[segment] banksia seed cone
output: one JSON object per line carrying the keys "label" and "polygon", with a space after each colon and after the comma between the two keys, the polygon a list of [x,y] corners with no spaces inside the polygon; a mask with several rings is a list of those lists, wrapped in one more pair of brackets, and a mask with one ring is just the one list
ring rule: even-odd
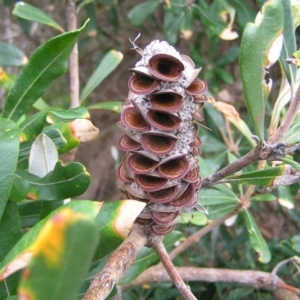
{"label": "banksia seed cone", "polygon": [[120,149],[127,152],[118,171],[118,185],[124,199],[128,198],[143,201],[148,204],[136,220],[139,224],[148,226],[153,233],[159,235],[165,235],[174,229],[177,217],[181,211],[194,208],[198,202],[198,191],[201,186],[198,161],[195,157],[200,154],[199,146],[201,142],[198,136],[198,127],[197,122],[202,120],[200,110],[206,98],[203,94],[206,89],[206,84],[197,77],[201,69],[196,69],[192,60],[187,56],[181,55],[171,46],[165,42],[154,41],[141,52],[142,58],[132,70],[133,74],[129,81],[129,96],[122,108],[121,119],[118,124],[124,133],[119,142]]}

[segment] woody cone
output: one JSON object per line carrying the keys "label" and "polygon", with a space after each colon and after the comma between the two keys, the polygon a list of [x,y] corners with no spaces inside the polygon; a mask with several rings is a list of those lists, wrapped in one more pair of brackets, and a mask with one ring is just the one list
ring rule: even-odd
{"label": "woody cone", "polygon": [[199,198],[198,192],[201,186],[197,156],[201,154],[200,149],[201,141],[198,135],[198,122],[202,120],[201,110],[206,99],[203,94],[206,90],[206,84],[197,77],[201,69],[195,69],[194,63],[188,56],[180,54],[166,42],[157,40],[152,42],[143,50],[137,51],[143,56],[130,71],[133,73],[128,83],[129,93],[126,103],[122,107],[121,118],[118,125],[124,133],[119,142],[119,148],[126,152],[123,161],[118,170],[118,186],[124,199],[134,199],[148,203],[136,220],[138,224],[148,227],[151,232],[157,235],[165,235],[174,229],[178,215],[184,211],[197,207]]}

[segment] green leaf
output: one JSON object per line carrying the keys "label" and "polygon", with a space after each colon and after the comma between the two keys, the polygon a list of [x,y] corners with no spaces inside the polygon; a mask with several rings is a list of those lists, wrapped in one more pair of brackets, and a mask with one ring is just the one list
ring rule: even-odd
{"label": "green leaf", "polygon": [[63,34],[49,40],[44,44],[35,50],[27,64],[25,65],[17,79],[15,84],[10,93],[5,104],[2,116],[13,120],[17,120],[34,104],[36,100],[42,96],[51,82],[58,77],[65,73],[67,69],[69,56],[79,36],[84,30],[87,23],[81,28],[81,29]]}
{"label": "green leaf", "polygon": [[101,241],[110,239],[108,243],[101,243],[101,247],[98,248],[95,255],[95,259],[99,259],[103,257],[108,253],[115,249],[123,242],[124,238],[115,230],[114,226],[114,222],[117,218],[118,214],[118,209],[121,203],[119,202],[114,202],[106,203],[102,206],[100,211],[96,218],[97,221],[101,228],[100,231],[100,239]]}
{"label": "green leaf", "polygon": [[118,247],[122,243],[129,233],[129,232],[134,221],[144,207],[146,205],[138,201],[132,200],[128,200],[126,201],[120,201],[104,202],[99,213],[96,218],[96,220],[100,229],[100,240],[104,241],[97,250],[95,255],[95,259],[99,259],[103,257]]}
{"label": "green leaf", "polygon": [[206,29],[207,35],[208,33],[211,38],[218,36],[219,37],[222,32],[227,26],[226,22],[223,21],[221,17],[222,13],[220,12],[224,11],[224,7],[220,6],[216,7],[216,3],[215,1],[215,5],[208,5],[208,3],[204,1],[198,1],[198,5],[194,7],[199,10],[199,18],[201,19],[201,23]]}
{"label": "green leaf", "polygon": [[7,279],[8,280],[2,281],[0,283],[0,299],[3,299],[8,300],[6,299],[13,300],[19,300],[19,296],[17,299],[12,298],[15,296],[9,296],[12,295],[16,295],[17,293],[17,289],[20,278],[21,276],[19,271],[18,273],[14,274]]}
{"label": "green leaf", "polygon": [[200,190],[200,201],[201,205],[205,206],[205,207],[209,205],[214,205],[228,203],[233,203],[238,204],[239,200],[238,196],[234,194],[234,192],[228,189],[224,190],[226,189],[219,190],[216,188],[211,188],[213,189],[205,190]]}
{"label": "green leaf", "polygon": [[285,165],[280,165],[282,166],[273,167],[262,170],[245,173],[244,173],[240,175],[235,175],[227,177],[226,181],[241,184],[255,185],[262,186],[273,186],[275,182],[274,182],[277,177],[283,175],[285,170]]}
{"label": "green leaf", "polygon": [[212,168],[212,166],[208,161],[208,160],[202,158],[204,157],[200,156],[199,157],[199,164],[197,165],[201,166],[200,170],[200,174],[201,178],[205,178],[210,175],[214,173],[215,169],[216,168]]}
{"label": "green leaf", "polygon": [[13,11],[12,14],[20,18],[39,23],[47,25],[52,27],[60,31],[60,32],[64,32],[63,28],[55,21],[52,18],[42,11],[33,6],[23,2],[17,2],[15,6]]}
{"label": "green leaf", "polygon": [[[40,231],[46,222],[55,215],[59,211],[63,208],[67,207],[71,208],[74,212],[78,212],[83,213],[87,215],[91,218],[95,218],[99,211],[101,204],[98,202],[86,200],[76,200],[68,203],[54,211],[28,231],[11,249],[5,257],[2,262],[0,272],[0,280],[3,279],[4,274],[12,265],[15,261],[22,263],[22,258],[26,257],[31,256],[32,247]],[[10,269],[11,273],[24,267],[24,264],[19,265],[14,265],[15,269]]]}
{"label": "green leaf", "polygon": [[297,28],[300,24],[300,12],[299,7],[300,7],[298,2],[296,1],[292,1],[291,6],[293,19],[295,28]]}
{"label": "green leaf", "polygon": [[284,38],[282,52],[281,50],[280,62],[285,72],[287,78],[292,87],[293,87],[296,79],[296,73],[297,69],[295,65],[291,64],[288,64],[286,60],[287,58],[291,58],[293,53],[296,51],[296,44],[294,28],[292,11],[291,8],[291,2],[290,0],[286,0],[281,2],[283,7],[284,19],[284,29],[283,36]]}
{"label": "green leaf", "polygon": [[290,165],[294,168],[300,172],[300,165],[299,163],[295,161],[291,158],[287,156],[282,159],[283,162],[288,164]]}
{"label": "green leaf", "polygon": [[17,202],[22,201],[26,196],[28,192],[29,188],[29,181],[25,179],[15,176],[13,182],[13,184],[9,198],[10,201]]}
{"label": "green leaf", "polygon": [[119,101],[111,101],[107,102],[102,102],[94,104],[91,105],[86,108],[90,110],[95,109],[101,109],[110,110],[119,113],[121,113],[121,102]]}
{"label": "green leaf", "polygon": [[[232,203],[216,204],[218,205],[205,206],[208,212],[208,219],[215,220],[219,219],[220,218],[226,214],[236,209],[237,207],[237,203],[231,202]],[[201,201],[200,202],[201,204]]]}
{"label": "green leaf", "polygon": [[206,158],[205,160],[202,156],[199,156],[199,158],[200,174],[201,178],[205,178],[210,175],[217,171],[221,165],[214,163],[214,159],[210,159]]}
{"label": "green leaf", "polygon": [[[204,106],[204,110],[203,110],[205,118],[206,126],[210,129],[213,134],[213,136],[217,141],[224,149],[224,143],[223,145],[220,141],[224,140],[223,139],[220,129],[221,128],[225,128],[225,124],[223,115],[210,103],[208,103]],[[202,146],[205,146],[205,142],[204,145]]]}
{"label": "green leaf", "polygon": [[214,137],[211,133],[206,132],[205,135],[200,135],[201,137],[202,143],[201,150],[204,152],[217,152],[219,153],[221,151],[227,150],[227,146],[222,142]]}
{"label": "green leaf", "polygon": [[[278,124],[280,120],[281,114],[285,111],[285,107],[289,102],[292,96],[292,92],[290,84],[288,82],[286,77],[282,73],[282,78],[280,87],[279,94],[275,103],[274,107],[272,111],[272,115],[269,128],[268,130],[269,134],[270,135],[274,134],[277,129],[279,125]],[[300,83],[300,72],[297,72],[296,83],[295,82],[296,85]],[[288,137],[289,133],[287,133]],[[297,136],[293,138],[297,138]],[[289,131],[291,130],[290,128]],[[284,139],[286,138],[285,136]]]}
{"label": "green leaf", "polygon": [[19,300],[19,296],[15,295],[13,296],[11,296],[5,299],[6,300]]}
{"label": "green leaf", "polygon": [[166,8],[165,13],[163,29],[163,35],[165,40],[171,44],[175,44],[177,40],[178,32],[179,29],[185,14],[184,14],[183,10],[179,16],[174,14],[171,10],[167,9]]}
{"label": "green leaf", "polygon": [[276,200],[276,197],[274,195],[270,194],[260,194],[256,195],[250,198],[251,201],[267,201],[267,202]]}
{"label": "green leaf", "polygon": [[[56,146],[58,148],[63,147],[66,145],[67,141],[59,130],[52,126],[50,126],[43,129],[42,133],[48,136]],[[29,155],[31,148],[32,145],[34,141],[34,139],[31,139],[31,140],[24,142],[23,141],[20,145],[20,150],[19,157],[29,156]]]}
{"label": "green leaf", "polygon": [[10,250],[17,242],[22,236],[22,232],[20,220],[16,203],[8,202],[6,208],[4,212],[3,217],[0,223],[0,239],[1,243],[0,252],[0,261],[4,260],[3,259]]}
{"label": "green leaf", "polygon": [[81,106],[79,107],[73,108],[68,110],[54,109],[56,110],[51,109],[48,113],[49,115],[49,119],[53,121],[59,121],[70,122],[76,119],[85,119],[90,117],[89,113],[87,109],[87,108]]}
{"label": "green leaf", "polygon": [[298,253],[295,249],[295,248],[290,241],[282,240],[278,246],[278,250],[288,257],[296,256],[297,254],[299,257],[300,251]]}
{"label": "green leaf", "polygon": [[231,290],[230,291],[227,295],[227,297],[223,300],[234,300],[243,299],[247,299],[247,295],[248,297],[252,292],[253,294],[253,289],[245,288],[235,288]]}
{"label": "green leaf", "polygon": [[203,226],[207,224],[207,218],[205,214],[199,211],[196,211],[192,212],[187,212],[180,215],[178,219],[178,224],[192,224],[198,226]]}
{"label": "green leaf", "polygon": [[291,143],[296,143],[300,142],[300,133],[299,135],[300,129],[300,122],[299,122],[295,124],[288,130],[288,131],[284,138],[283,139],[284,142]]}
{"label": "green leaf", "polygon": [[37,201],[25,200],[20,203],[18,203],[18,208],[22,226],[22,228],[30,228],[36,225],[38,222],[46,217],[53,211],[64,205],[64,201],[65,200],[48,202],[44,201]]}
{"label": "green leaf", "polygon": [[294,235],[291,239],[293,245],[293,249],[297,252],[300,253],[300,235]]}
{"label": "green leaf", "polygon": [[250,212],[246,209],[244,211],[244,217],[247,229],[248,230],[249,240],[252,247],[258,254],[259,256],[258,258],[261,263],[268,263],[271,259],[271,254],[267,244],[266,243],[253,217]]}
{"label": "green leaf", "polygon": [[53,126],[50,126],[43,129],[42,133],[48,136],[53,142],[56,146],[58,148],[62,147],[66,145],[67,141],[60,130]]}
{"label": "green leaf", "polygon": [[160,4],[160,1],[154,0],[156,1],[148,1],[144,3],[140,4],[137,5],[128,12],[128,18],[130,23],[135,26],[139,26],[141,25],[153,14]]}
{"label": "green leaf", "polygon": [[40,134],[43,128],[46,119],[47,113],[47,111],[41,111],[27,118],[20,124],[21,134],[22,141],[29,141],[27,140],[33,139]]}
{"label": "green leaf", "polygon": [[55,130],[59,131],[60,135],[66,142],[64,145],[59,146],[59,154],[63,154],[76,147],[80,144],[80,140],[76,137],[72,129],[72,127],[71,123],[59,122],[44,129],[43,132],[49,136],[49,131],[51,131]]}
{"label": "green leaf", "polygon": [[288,209],[294,209],[295,206],[293,196],[291,193],[290,188],[287,186],[278,186],[278,202],[279,202],[281,206],[285,207]]}
{"label": "green leaf", "polygon": [[42,178],[29,174],[25,172],[18,171],[17,176],[28,180],[30,185],[27,197],[31,199],[37,200],[54,201],[61,200],[77,196],[83,193],[87,188],[90,182],[90,175],[86,171],[85,167],[79,163],[75,162],[71,162],[64,165],[60,162],[57,162],[55,166],[53,171],[52,171]]}
{"label": "green leaf", "polygon": [[279,57],[282,44],[283,22],[283,10],[281,1],[277,0],[270,0],[265,2],[262,10],[263,14],[257,17],[255,23],[248,23],[245,28],[241,43],[240,66],[241,76],[243,84],[246,101],[251,120],[256,133],[262,141],[264,138],[264,127],[265,109],[269,91],[264,79],[264,69],[276,62]]}
{"label": "green leaf", "polygon": [[[94,0],[85,0],[81,1],[78,5],[78,11],[83,7],[86,5],[87,5],[94,2]],[[111,2],[110,0],[109,2]],[[98,2],[99,4],[99,1]]]}
{"label": "green leaf", "polygon": [[237,208],[237,206],[239,203],[239,199],[237,195],[225,185],[222,184],[214,187],[214,188],[207,190],[200,190],[200,199],[199,203],[207,209],[208,213],[207,219],[216,219]]}
{"label": "green leaf", "polygon": [[0,119],[0,167],[0,221],[6,206],[13,182],[13,178],[15,173],[17,162],[19,150],[19,137],[20,133],[19,129],[16,124],[12,121],[7,119]]}
{"label": "green leaf", "polygon": [[8,44],[4,42],[0,42],[0,66],[5,66],[16,67],[23,66],[27,61],[28,60],[24,53],[18,48],[12,45]]}
{"label": "green leaf", "polygon": [[40,220],[40,214],[44,203],[56,204],[58,202],[51,202],[37,201],[25,200],[20,203],[18,203],[19,217],[20,215],[21,224],[22,228],[30,228],[37,224]]}
{"label": "green leaf", "polygon": [[[22,238],[23,232],[21,226],[20,219],[16,203],[8,202],[2,219],[0,223],[0,239],[1,243],[0,252],[0,261],[4,260],[3,259],[15,244]],[[15,274],[15,276],[12,276],[4,281],[0,282],[0,299],[5,299],[10,295],[16,294],[16,289],[19,279],[19,274]]]}
{"label": "green leaf", "polygon": [[33,105],[34,108],[40,111],[46,110],[47,112],[51,107],[41,98],[39,98]]}
{"label": "green leaf", "polygon": [[193,32],[194,24],[194,18],[193,9],[191,6],[187,6],[187,7],[185,10],[185,14],[181,23],[180,28],[180,32],[183,39],[188,40],[191,38]]}
{"label": "green leaf", "polygon": [[231,85],[232,84],[234,83],[234,79],[231,73],[223,69],[224,68],[215,67],[214,70],[215,75],[221,80],[226,83]]}
{"label": "green leaf", "polygon": [[83,89],[80,98],[81,102],[85,100],[92,91],[119,65],[123,58],[123,54],[122,53],[115,50],[110,50],[103,58],[95,71],[89,79],[86,85]]}
{"label": "green leaf", "polygon": [[246,2],[237,0],[234,0],[230,1],[230,4],[234,6],[237,12],[237,18],[238,24],[242,27],[243,27],[247,24],[246,23],[251,21],[255,18],[255,14],[256,14],[252,7]]}
{"label": "green leaf", "polygon": [[234,45],[230,47],[230,49],[215,62],[214,66],[223,67],[230,63],[231,63],[237,60],[239,56],[240,52],[240,48],[238,46]]}
{"label": "green leaf", "polygon": [[94,220],[90,220],[83,214],[79,213],[75,213],[69,208],[64,208],[45,224],[38,236],[32,248],[32,258],[27,268],[24,272],[18,290],[18,294],[23,296],[28,295],[35,299],[66,299],[75,300],[78,292],[90,265],[95,249],[98,243],[98,233],[97,226]]}
{"label": "green leaf", "polygon": [[43,177],[47,175],[51,171],[53,170],[58,160],[58,155],[57,150],[55,145],[49,137],[45,134],[40,134],[33,143],[30,151],[28,172],[39,177]]}
{"label": "green leaf", "polygon": [[[68,203],[52,212],[44,219],[38,223],[25,234],[22,238],[10,251],[3,260],[0,272],[0,280],[14,272],[24,267],[27,259],[31,256],[32,250],[32,246],[39,232],[47,220],[53,216],[64,207],[70,207],[73,211],[83,213],[89,215],[90,218],[96,218],[99,230],[99,237],[102,242],[97,251],[96,255],[96,259],[104,255],[106,255],[122,243],[129,233],[136,218],[145,206],[145,203],[139,201],[133,200],[106,202],[100,202],[85,200],[76,200]],[[40,207],[38,207],[33,211],[38,211]],[[27,209],[32,212],[32,207]],[[28,214],[23,212],[22,215],[26,215]]]}

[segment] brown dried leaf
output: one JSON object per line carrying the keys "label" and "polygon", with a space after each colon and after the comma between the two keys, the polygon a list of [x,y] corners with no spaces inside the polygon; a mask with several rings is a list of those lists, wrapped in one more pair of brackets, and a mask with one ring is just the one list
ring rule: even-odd
{"label": "brown dried leaf", "polygon": [[12,274],[21,269],[25,268],[28,264],[32,256],[32,252],[33,251],[29,250],[25,252],[24,252],[18,256],[12,261],[8,264],[3,272],[0,277],[0,281],[4,280]]}
{"label": "brown dried leaf", "polygon": [[235,31],[231,31],[233,30],[229,27],[228,27],[224,29],[220,35],[220,38],[224,40],[233,40],[238,38],[239,36],[237,32]]}
{"label": "brown dried leaf", "polygon": [[217,101],[213,103],[214,107],[219,111],[230,121],[232,120],[237,122],[241,121],[239,114],[233,105],[218,101]]}
{"label": "brown dried leaf", "polygon": [[74,134],[81,142],[86,142],[94,139],[98,136],[99,132],[99,129],[94,126],[90,120],[84,119],[77,119],[72,122],[71,123],[71,127]]}
{"label": "brown dried leaf", "polygon": [[273,186],[286,185],[290,185],[296,183],[300,178],[300,171],[299,173],[296,169],[289,165],[284,165],[284,168],[280,176],[276,176],[273,181]]}
{"label": "brown dried leaf", "polygon": [[125,200],[121,206],[119,210],[119,214],[114,224],[115,229],[122,237],[126,238],[128,235],[132,227],[133,223],[137,217],[139,215],[146,205],[146,203],[144,202],[139,201],[135,200]]}

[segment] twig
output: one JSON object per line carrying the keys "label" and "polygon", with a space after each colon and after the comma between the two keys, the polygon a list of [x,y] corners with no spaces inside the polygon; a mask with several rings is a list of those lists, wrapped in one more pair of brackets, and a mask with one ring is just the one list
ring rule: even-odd
{"label": "twig", "polygon": [[265,144],[265,148],[259,145],[248,153],[214,174],[209,176],[203,180],[202,187],[204,188],[209,187],[225,178],[226,177],[235,173],[241,170],[247,166],[262,159],[272,158],[278,156],[275,151],[271,151],[276,149],[276,144],[281,142],[284,136],[290,127],[292,123],[300,108],[300,84],[296,93],[291,102],[285,118],[282,123],[279,127],[277,131],[271,136]]}
{"label": "twig", "polygon": [[272,144],[277,143],[281,141],[293,122],[294,119],[298,112],[300,108],[300,84],[295,95],[292,99],[285,118],[282,123],[277,130],[268,140],[268,142]]}
{"label": "twig", "polygon": [[[222,269],[208,268],[186,267],[176,267],[177,272],[182,279],[186,281],[222,282],[230,282],[237,283],[257,288],[264,288],[270,291],[274,291],[280,288],[286,289],[294,293],[299,295],[299,290],[292,286],[288,285],[276,275],[267,272],[251,270],[240,270]],[[146,283],[152,283],[170,281],[170,278],[167,273],[162,267],[158,268],[154,266],[145,271],[137,278],[133,281],[121,287],[123,291],[131,287],[145,284]]]}
{"label": "twig", "polygon": [[[140,227],[134,225],[132,232],[124,242],[109,259],[102,272],[97,275],[92,282],[83,300],[96,300],[104,299],[109,294],[115,283],[119,281],[127,268],[131,265],[136,255],[143,245],[147,245],[152,247],[160,257],[161,261],[160,266],[162,262],[167,270],[174,270],[171,260],[181,253],[188,247],[197,241],[202,236],[211,231],[212,229],[221,224],[228,218],[237,213],[242,208],[238,207],[237,209],[227,214],[221,218],[211,223],[190,237],[168,255],[165,249],[163,251],[160,247],[164,248],[163,243],[161,247],[158,241],[161,237],[154,237],[149,241]],[[184,283],[176,274],[171,277],[179,291],[183,291],[187,297],[194,297]],[[197,299],[195,298],[185,298],[188,299]]]}
{"label": "twig", "polygon": [[197,299],[193,294],[186,284],[184,282],[182,278],[179,274],[172,262],[169,256],[163,243],[162,242],[162,238],[158,237],[156,238],[158,239],[153,239],[151,245],[154,250],[158,255],[166,271],[179,291],[186,300],[197,300]]}
{"label": "twig", "polygon": [[298,262],[298,263],[300,262],[300,258],[297,256],[295,256],[284,260],[280,262],[273,268],[272,273],[274,275],[276,275],[280,268],[281,268],[285,265],[291,262]]}
{"label": "twig", "polygon": [[242,208],[243,207],[239,206],[236,209],[226,214],[220,218],[212,222],[195,233],[189,237],[177,247],[172,251],[169,254],[170,259],[172,260],[188,248],[195,243],[199,241],[199,239],[211,231],[216,227],[222,224],[229,218],[237,214]]}
{"label": "twig", "polygon": [[[251,206],[250,199],[252,195],[255,190],[255,185],[250,185],[247,189],[245,194],[241,197],[241,203],[243,207],[248,208]],[[266,161],[259,161],[257,169],[260,170],[265,168]]]}
{"label": "twig", "polygon": [[[79,74],[78,51],[78,47],[77,43],[76,43],[71,53],[69,62],[70,62],[69,70],[70,80],[70,108],[72,108],[80,106],[79,93]],[[68,31],[73,31],[77,29],[77,17],[75,1],[73,0],[66,0],[66,16],[68,27]]]}
{"label": "twig", "polygon": [[224,168],[220,170],[214,174],[207,177],[202,181],[202,188],[204,188],[209,187],[218,182],[224,178],[237,172],[241,170],[247,166],[261,159],[260,156],[260,148],[256,147],[248,153],[242,157],[238,159]]}
{"label": "twig", "polygon": [[242,198],[241,196],[241,202],[243,206],[243,207],[248,208],[251,206],[250,199],[250,198],[252,195],[255,189],[255,185],[251,185],[247,188],[246,192]]}
{"label": "twig", "polygon": [[89,288],[84,296],[83,300],[99,300],[104,299],[108,296],[112,289],[115,284],[123,277],[124,273],[129,267],[133,262],[137,254],[143,246],[145,246],[147,242],[147,238],[145,234],[140,226],[134,225],[132,231],[126,239],[112,255],[111,255],[102,271],[98,274],[96,276],[91,283]]}
{"label": "twig", "polygon": [[228,176],[232,175],[237,172],[241,170],[247,166],[254,163],[258,161],[263,161],[267,160],[271,161],[276,160],[280,160],[287,154],[298,149],[300,146],[298,143],[290,147],[288,143],[281,143],[283,142],[273,143],[273,144],[268,141],[259,142],[258,145],[252,150],[242,157],[238,159],[224,168],[209,176],[203,179],[202,184],[202,188],[210,187],[217,183],[225,182],[227,181],[221,181]]}

